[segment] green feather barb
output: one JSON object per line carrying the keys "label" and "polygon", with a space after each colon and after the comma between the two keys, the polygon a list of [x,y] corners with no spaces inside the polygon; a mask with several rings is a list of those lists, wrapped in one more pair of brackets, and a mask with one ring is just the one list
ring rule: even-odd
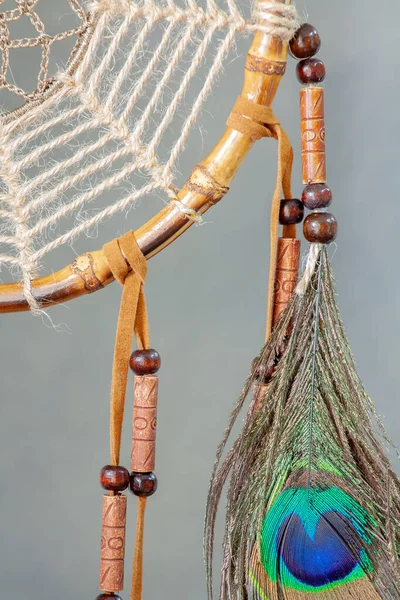
{"label": "green feather barb", "polygon": [[[336,302],[331,267],[324,249],[320,255],[314,274],[303,295],[295,294],[255,363],[233,412],[224,438],[219,446],[208,497],[205,531],[205,553],[208,577],[208,595],[212,599],[212,569],[215,519],[225,483],[229,480],[220,600],[288,600],[327,599],[400,600],[400,484],[374,432],[377,427],[382,441],[389,443],[371,402],[358,376]],[[248,396],[252,397],[242,431],[225,456],[225,450],[234,424]],[[268,385],[259,384],[272,363],[277,365]]]}

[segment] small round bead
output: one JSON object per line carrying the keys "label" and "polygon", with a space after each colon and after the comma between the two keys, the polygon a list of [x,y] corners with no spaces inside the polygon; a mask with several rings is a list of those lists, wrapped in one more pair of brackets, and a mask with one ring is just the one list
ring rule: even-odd
{"label": "small round bead", "polygon": [[101,469],[100,476],[100,483],[103,488],[109,491],[119,492],[124,490],[128,487],[129,483],[129,472],[125,467],[119,466],[106,465]]}
{"label": "small round bead", "polygon": [[338,230],[338,225],[334,216],[330,213],[310,213],[305,220],[303,226],[304,235],[308,242],[314,243],[329,244],[336,238]]}
{"label": "small round bead", "polygon": [[302,197],[302,201],[305,207],[310,210],[314,210],[320,208],[324,208],[328,207],[331,203],[332,199],[332,192],[330,188],[325,184],[321,183],[313,183],[305,186],[303,190]]}
{"label": "small round bead", "polygon": [[309,58],[315,55],[319,50],[321,46],[321,40],[317,30],[313,25],[306,23],[299,28],[290,42],[290,53],[294,58],[301,59]]}
{"label": "small round bead", "polygon": [[281,200],[280,206],[279,219],[280,224],[285,225],[291,225],[300,223],[303,219],[304,213],[304,207],[301,201],[297,199],[289,199],[287,200]]}
{"label": "small round bead", "polygon": [[152,349],[146,349],[142,350],[137,350],[133,352],[130,358],[130,367],[136,375],[150,375],[154,374],[159,370],[161,363],[161,359],[159,354],[156,350]]}
{"label": "small round bead", "polygon": [[103,594],[98,595],[96,599],[97,600],[122,600],[120,596],[115,593],[101,593]]}
{"label": "small round bead", "polygon": [[315,58],[311,58],[300,61],[297,65],[296,71],[298,79],[301,83],[306,84],[312,84],[321,83],[325,79],[326,73],[325,67],[324,63],[320,60]]}
{"label": "small round bead", "polygon": [[156,492],[158,485],[158,481],[156,475],[152,472],[146,473],[132,472],[130,478],[130,490],[134,495],[144,497],[148,497],[152,495]]}

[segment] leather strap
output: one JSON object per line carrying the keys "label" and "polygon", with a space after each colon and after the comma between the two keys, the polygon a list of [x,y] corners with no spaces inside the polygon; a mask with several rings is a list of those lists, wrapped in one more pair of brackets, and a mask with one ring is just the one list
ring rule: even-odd
{"label": "leather strap", "polygon": [[253,140],[257,140],[263,137],[274,137],[278,142],[278,164],[276,185],[271,207],[270,234],[270,262],[268,292],[268,301],[266,335],[266,339],[269,338],[272,328],[275,275],[277,260],[277,247],[279,223],[279,212],[282,193],[285,199],[292,198],[291,181],[293,158],[293,151],[288,137],[277,118],[270,107],[259,105],[240,96],[236,102],[231,114],[227,121],[227,125]]}
{"label": "leather strap", "polygon": [[136,334],[137,344],[140,349],[149,348],[149,333],[147,312],[143,287],[147,271],[147,262],[136,241],[133,230],[124,235],[104,245],[103,249],[111,271],[116,279],[123,287],[115,343],[112,376],[110,422],[110,464],[119,465],[120,455],[121,435],[130,356],[132,345],[133,332]]}

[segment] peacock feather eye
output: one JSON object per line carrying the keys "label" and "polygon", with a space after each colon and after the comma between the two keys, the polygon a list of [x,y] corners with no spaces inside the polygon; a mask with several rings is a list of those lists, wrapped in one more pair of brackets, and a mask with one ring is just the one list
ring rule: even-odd
{"label": "peacock feather eye", "polygon": [[373,524],[369,516],[357,502],[339,488],[331,487],[326,489],[314,488],[309,490],[305,488],[291,488],[282,492],[266,515],[261,532],[261,561],[267,576],[273,584],[282,583],[285,587],[301,591],[322,591],[364,578],[373,570],[364,548],[372,543],[367,528],[372,528]]}
{"label": "peacock feather eye", "polygon": [[[281,314],[271,337],[256,359],[251,372],[255,385],[245,387],[232,416],[231,427],[249,392],[254,394],[242,431],[215,472],[210,486],[206,526],[206,557],[210,574],[215,518],[221,492],[229,476],[227,512],[220,600],[400,600],[400,483],[374,431],[370,400],[359,379],[337,306],[332,271],[326,251],[322,250],[311,270],[310,280],[293,295],[287,307]],[[262,376],[268,372],[267,384]],[[274,364],[273,373],[267,370]]]}

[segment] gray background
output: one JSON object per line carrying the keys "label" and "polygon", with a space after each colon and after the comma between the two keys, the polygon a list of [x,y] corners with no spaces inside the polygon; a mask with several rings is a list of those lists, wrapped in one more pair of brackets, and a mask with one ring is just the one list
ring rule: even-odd
{"label": "gray background", "polygon": [[[202,557],[202,533],[205,498],[216,447],[251,361],[263,343],[268,256],[268,211],[275,180],[276,145],[262,141],[237,175],[228,197],[206,216],[207,224],[193,229],[151,261],[146,288],[153,344],[161,354],[157,471],[160,491],[149,501],[145,550],[145,598],[204,600],[205,590]],[[113,343],[121,288],[114,284],[102,292],[48,311],[55,324],[67,323],[70,333],[56,330],[28,314],[5,315],[0,318],[1,341],[0,496],[0,579],[3,598],[17,600],[94,599],[97,594],[101,497],[97,471],[108,461],[108,404]],[[395,443],[400,444],[398,393],[400,350],[398,239],[400,208],[398,193],[400,140],[398,30],[400,5],[388,0],[375,3],[363,0],[340,1],[300,0],[296,5],[321,32],[328,75],[326,82],[329,182],[334,191],[333,210],[341,226],[333,261],[337,278],[340,306],[362,377]],[[203,137],[195,134],[180,165],[185,176],[202,154],[212,148],[223,128],[223,123],[241,86],[246,40],[239,43],[236,59],[228,63],[213,100],[203,117]],[[274,106],[298,150],[298,85],[294,73],[295,63],[291,60]],[[101,230],[99,239],[84,241],[87,250],[99,247],[104,241],[144,222],[159,206],[151,202]],[[134,521],[134,498],[129,499],[128,560],[131,554]],[[130,403],[128,399],[122,456],[129,457]],[[70,262],[74,253],[67,246],[58,257],[58,268]],[[299,157],[293,174],[296,194],[301,193]],[[123,599],[127,600],[130,574],[128,569]]]}

